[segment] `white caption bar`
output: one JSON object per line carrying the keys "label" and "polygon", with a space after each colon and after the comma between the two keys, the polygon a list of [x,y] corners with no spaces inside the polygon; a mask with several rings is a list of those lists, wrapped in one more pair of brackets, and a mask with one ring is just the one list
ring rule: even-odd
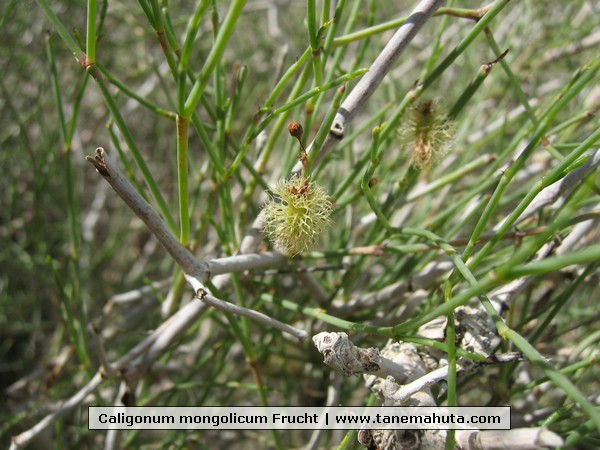
{"label": "white caption bar", "polygon": [[356,429],[460,429],[505,430],[510,429],[510,407],[335,407],[319,408],[297,407],[99,407],[89,406],[89,429],[133,429],[137,430],[176,429]]}

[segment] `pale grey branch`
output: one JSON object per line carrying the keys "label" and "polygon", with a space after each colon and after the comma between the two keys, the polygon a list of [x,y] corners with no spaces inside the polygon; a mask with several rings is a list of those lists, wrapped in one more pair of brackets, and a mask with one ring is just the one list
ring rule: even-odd
{"label": "pale grey branch", "polygon": [[267,268],[280,265],[289,259],[279,252],[264,252],[266,253],[241,254],[229,257],[205,260],[203,262],[210,276],[227,273],[249,270],[258,270],[263,268]]}
{"label": "pale grey branch", "polygon": [[[383,79],[421,28],[431,16],[442,4],[444,0],[421,0],[406,20],[399,28],[370,67],[368,72],[361,78],[343,102],[335,118],[325,141],[315,159],[315,164],[338,142],[344,138],[345,132],[349,124],[360,109],[377,89]],[[312,143],[306,151],[311,151]]]}
{"label": "pale grey branch", "polygon": [[151,205],[146,202],[129,181],[118,171],[113,166],[105,155],[101,147],[96,149],[96,154],[94,158],[89,157],[85,158],[94,165],[99,172],[115,191],[143,222],[187,275],[200,279],[206,277],[207,270],[204,264],[198,261],[177,239],[170,231],[164,221]]}
{"label": "pale grey branch", "polygon": [[62,407],[48,415],[35,425],[24,432],[12,438],[10,450],[16,450],[25,446],[29,443],[39,434],[57,420],[69,413],[75,407],[82,403],[88,395],[92,393],[103,381],[103,377],[98,371],[94,376],[84,387],[62,405]]}
{"label": "pale grey branch", "polygon": [[268,326],[290,334],[302,341],[306,339],[307,335],[306,331],[298,329],[272,318],[260,312],[239,306],[216,298],[208,294],[200,298],[205,303],[218,309],[231,313],[248,317],[256,321],[264,324]]}
{"label": "pale grey branch", "polygon": [[456,442],[459,447],[464,450],[481,450],[492,449],[521,450],[557,448],[563,446],[563,441],[561,437],[544,427],[537,428],[528,428],[493,431],[481,431],[461,430],[456,432]]}
{"label": "pale grey branch", "polygon": [[[212,275],[272,266],[280,263],[286,259],[283,255],[274,252],[202,261],[198,261],[187,249],[180,244],[159,215],[139,194],[127,179],[111,165],[105,156],[103,149],[98,147],[95,158],[88,158],[94,165],[98,171],[125,202],[142,220],[184,272],[186,279],[196,292],[207,292],[203,283]],[[143,373],[188,329],[207,308],[205,303],[198,301],[191,301],[164,322],[149,336],[139,343],[111,366],[103,360],[104,369],[100,371],[82,388],[57,410],[43,418],[40,422],[28,430],[14,437],[10,450],[15,450],[26,445],[45,429],[84,401],[87,395],[94,391],[101,383],[104,378],[103,373],[110,375],[130,367],[137,359],[142,357],[133,370]],[[293,335],[301,340],[306,338],[306,332],[282,323],[263,314],[222,301],[208,294],[205,300],[237,314],[241,314]],[[227,281],[228,276],[215,277],[213,283],[218,286]]]}

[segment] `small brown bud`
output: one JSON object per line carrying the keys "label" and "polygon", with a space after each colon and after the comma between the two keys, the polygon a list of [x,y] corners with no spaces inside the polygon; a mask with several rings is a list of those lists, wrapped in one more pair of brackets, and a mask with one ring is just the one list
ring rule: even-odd
{"label": "small brown bud", "polygon": [[290,135],[301,141],[301,140],[303,133],[303,129],[300,123],[296,122],[297,121],[293,121],[289,123],[288,127],[288,131]]}
{"label": "small brown bud", "polygon": [[376,177],[374,177],[370,179],[368,183],[368,187],[370,188],[374,186],[379,183],[379,179]]}

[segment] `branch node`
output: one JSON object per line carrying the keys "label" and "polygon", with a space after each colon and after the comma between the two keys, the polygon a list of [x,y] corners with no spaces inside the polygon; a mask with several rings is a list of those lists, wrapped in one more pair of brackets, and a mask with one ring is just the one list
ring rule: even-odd
{"label": "branch node", "polygon": [[104,159],[104,149],[101,147],[96,148],[96,153],[95,157],[86,156],[86,161],[92,163],[96,169],[98,173],[107,178],[111,177]]}
{"label": "branch node", "polygon": [[198,299],[203,301],[203,300],[207,297],[208,293],[205,288],[200,288],[196,291],[196,295]]}

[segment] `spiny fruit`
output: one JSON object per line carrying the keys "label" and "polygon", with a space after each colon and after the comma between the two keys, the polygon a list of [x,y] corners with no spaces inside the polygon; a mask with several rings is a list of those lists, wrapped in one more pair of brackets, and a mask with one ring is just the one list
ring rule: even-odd
{"label": "spiny fruit", "polygon": [[302,252],[314,248],[323,232],[330,224],[331,202],[323,187],[316,183],[297,175],[293,175],[289,180],[280,180],[273,189],[274,196],[263,206],[264,224],[264,233],[273,243],[276,249],[289,256],[294,256]]}
{"label": "spiny fruit", "polygon": [[400,138],[403,144],[407,145],[410,149],[411,153],[411,165],[418,169],[423,169],[430,168],[442,159],[451,144],[455,130],[455,123],[439,111],[439,106],[437,102],[430,100],[415,105],[409,112],[407,119],[399,130]]}

